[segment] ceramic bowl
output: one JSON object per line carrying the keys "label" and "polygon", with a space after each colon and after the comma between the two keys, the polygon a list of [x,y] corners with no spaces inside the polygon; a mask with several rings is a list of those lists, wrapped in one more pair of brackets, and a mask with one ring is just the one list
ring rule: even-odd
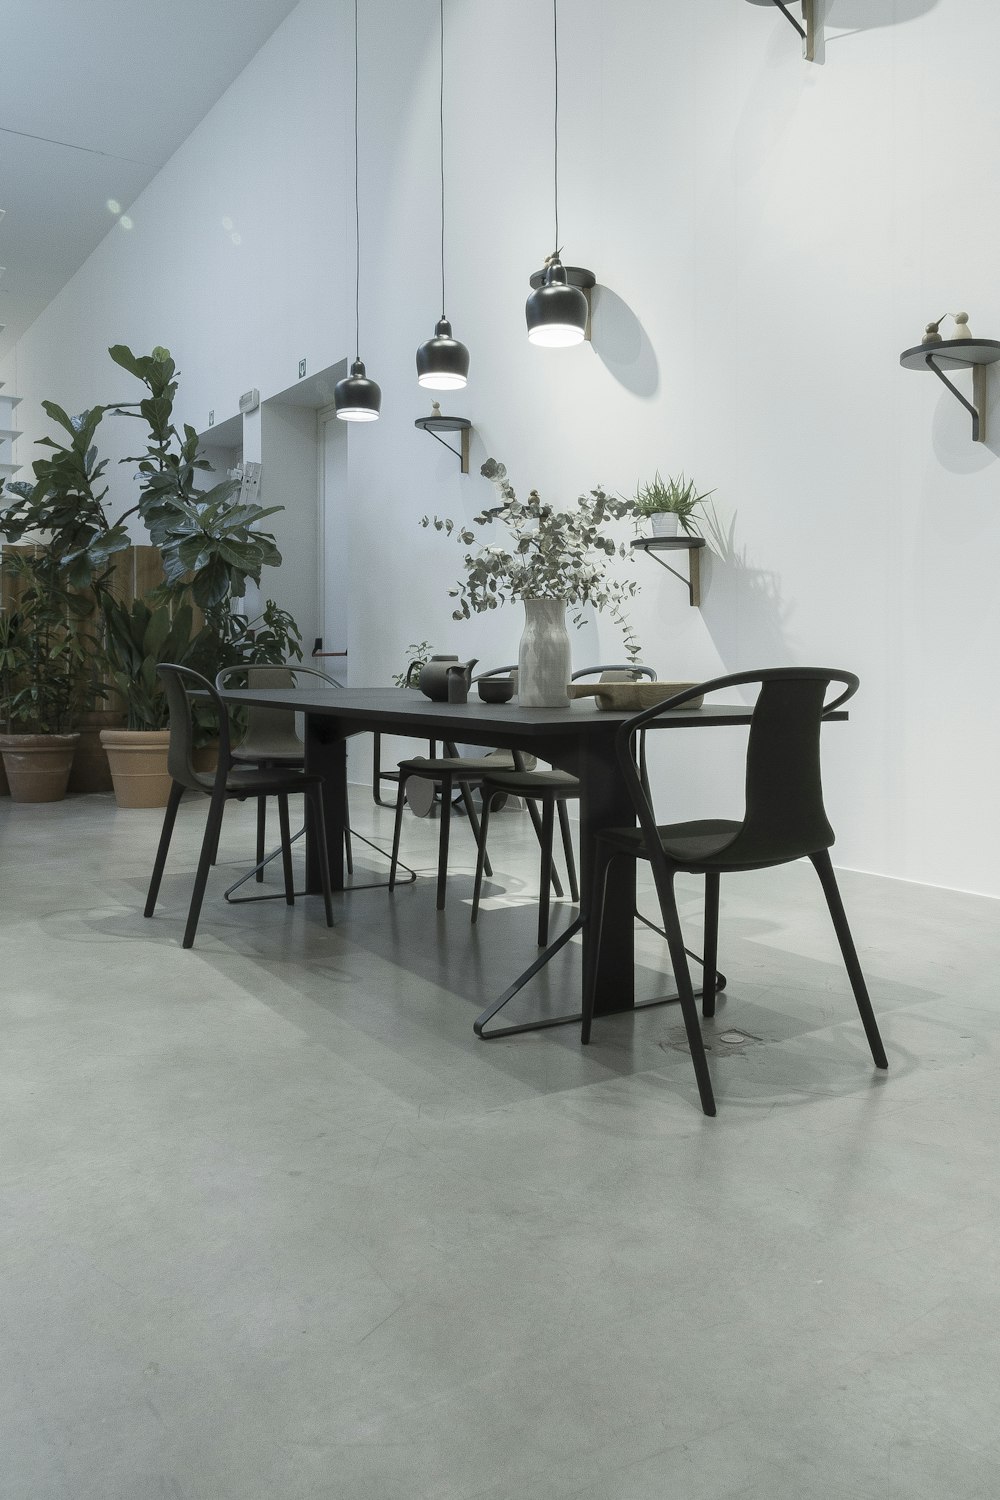
{"label": "ceramic bowl", "polygon": [[507,702],[514,696],[515,684],[511,678],[507,677],[483,678],[477,684],[479,695],[482,701],[488,703],[502,703]]}
{"label": "ceramic bowl", "polygon": [[[644,681],[637,682],[614,682],[574,683],[569,685],[570,696],[576,698],[595,696],[598,709],[613,711],[641,711],[696,685],[692,682]],[[699,695],[683,705],[684,710],[694,710],[700,707],[703,701],[703,695]]]}

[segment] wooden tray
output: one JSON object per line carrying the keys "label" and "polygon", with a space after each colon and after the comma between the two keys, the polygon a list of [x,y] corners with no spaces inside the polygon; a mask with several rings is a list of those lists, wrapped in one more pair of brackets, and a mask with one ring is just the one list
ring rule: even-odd
{"label": "wooden tray", "polygon": [[[571,698],[596,697],[598,709],[613,711],[637,711],[649,707],[696,685],[694,682],[644,681],[637,682],[617,682],[573,683],[567,687]],[[702,705],[704,695],[699,695],[682,706],[684,710],[695,710]]]}

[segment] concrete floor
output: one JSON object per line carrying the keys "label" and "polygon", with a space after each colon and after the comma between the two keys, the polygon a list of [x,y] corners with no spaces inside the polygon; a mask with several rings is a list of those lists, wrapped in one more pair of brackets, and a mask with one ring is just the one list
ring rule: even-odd
{"label": "concrete floor", "polygon": [[[675,1008],[599,1022],[586,1053],[573,1027],[485,1044],[472,1035],[474,1015],[532,956],[536,854],[521,813],[498,814],[491,843],[497,878],[477,932],[468,926],[472,855],[467,826],[455,827],[448,912],[435,915],[432,882],[338,897],[336,930],[325,929],[319,900],[226,907],[220,889],[250,862],[252,812],[231,807],[195,950],[178,946],[206,807],[185,802],[155,921],[140,914],[161,815],[119,811],[103,796],[46,807],[0,805],[3,1046],[0,1050],[0,1497],[11,1500],[703,1500],[968,1500],[1000,1494],[995,1426],[998,1403],[998,902],[848,873],[841,881],[891,1061],[888,1076],[874,1071],[812,871],[804,865],[723,881],[722,963],[731,982],[715,1023],[706,1023],[720,1115],[702,1117]],[[437,824],[407,817],[405,851],[427,877],[433,873]],[[572,1005],[575,953],[532,994],[531,1004]],[[354,823],[387,840],[392,820],[357,791]],[[641,935],[642,988],[657,993],[660,944]],[[695,939],[700,911],[693,881],[685,905]]]}

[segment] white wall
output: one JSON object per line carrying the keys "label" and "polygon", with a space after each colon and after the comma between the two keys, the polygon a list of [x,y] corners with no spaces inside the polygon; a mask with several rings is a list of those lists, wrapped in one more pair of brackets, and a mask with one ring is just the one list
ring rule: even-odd
{"label": "white wall", "polygon": [[[436,3],[363,0],[361,78],[361,356],[383,389],[383,419],[349,434],[353,680],[387,681],[418,638],[493,663],[513,658],[521,624],[514,609],[455,626],[447,594],[459,549],[416,525],[425,510],[469,519],[491,494],[477,470],[488,453],[506,461],[514,487],[565,501],[598,482],[628,492],[641,476],[682,468],[716,490],[719,513],[733,525],[733,554],[708,563],[702,610],[689,609],[681,585],[643,558],[636,620],[647,656],[665,677],[690,677],[759,664],[822,662],[854,668],[863,680],[850,723],[826,734],[828,789],[840,864],[1000,895],[1000,871],[979,831],[1000,821],[1000,704],[987,675],[998,631],[1000,376],[992,376],[988,443],[973,445],[968,415],[933,377],[901,371],[897,358],[943,310],[968,309],[976,334],[1000,337],[1000,290],[993,272],[1000,206],[992,192],[1000,146],[992,61],[1000,51],[1000,11],[988,0],[818,0],[826,39],[811,66],[779,13],[742,3],[561,0],[561,230],[566,260],[597,272],[593,344],[566,351],[532,350],[523,333],[527,279],[552,245],[550,8],[531,0],[447,0],[448,315],[474,358],[470,386],[447,405],[474,420],[472,475],[412,423],[430,404],[414,382],[413,353],[438,318]],[[0,374],[24,398],[25,429],[42,394],[76,408],[107,393],[105,345],[169,343],[184,371],[183,396],[198,429],[233,413],[240,391],[256,384],[264,399],[292,383],[300,356],[315,370],[353,355],[349,9],[343,0],[304,0],[137,203],[131,236],[116,230],[22,341]],[[718,805],[726,736],[693,735],[671,750],[676,807]],[[617,632],[605,619],[578,638],[577,661],[619,656]]]}

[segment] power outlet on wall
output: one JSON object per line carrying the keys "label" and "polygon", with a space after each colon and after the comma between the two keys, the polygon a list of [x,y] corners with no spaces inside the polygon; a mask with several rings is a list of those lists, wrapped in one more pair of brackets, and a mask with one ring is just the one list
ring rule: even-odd
{"label": "power outlet on wall", "polygon": [[306,373],[306,359],[301,359],[298,363],[298,377],[303,378]]}

